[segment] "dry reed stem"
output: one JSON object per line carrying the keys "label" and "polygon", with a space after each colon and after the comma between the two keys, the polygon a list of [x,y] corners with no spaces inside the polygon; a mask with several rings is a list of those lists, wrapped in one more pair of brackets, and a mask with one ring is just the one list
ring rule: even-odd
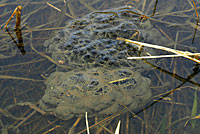
{"label": "dry reed stem", "polygon": [[121,121],[119,120],[117,127],[115,131],[115,134],[119,134]]}
{"label": "dry reed stem", "polygon": [[95,11],[97,10],[85,2],[85,0],[80,0],[79,2],[84,5],[87,9],[93,12],[94,11]]}
{"label": "dry reed stem", "polygon": [[[171,14],[171,16],[181,13],[185,13],[190,12],[195,9],[192,8],[190,9],[178,11],[174,11],[167,13],[159,15],[156,15],[156,17],[161,17],[170,16]],[[200,9],[200,7],[197,7],[197,9]]]}
{"label": "dry reed stem", "polygon": [[7,28],[7,26],[11,20],[14,16],[15,14],[16,16],[16,28],[19,28],[21,22],[20,18],[21,20],[21,14],[22,6],[17,6],[8,20],[5,25],[4,28]]}
{"label": "dry reed stem", "polygon": [[199,17],[196,6],[195,1],[193,0],[193,4],[194,6],[197,19],[199,19]]}
{"label": "dry reed stem", "polygon": [[6,117],[8,117],[18,121],[18,120],[22,120],[26,118],[21,117],[17,117],[13,115],[8,111],[4,109],[0,108],[0,113],[4,115]]}
{"label": "dry reed stem", "polygon": [[[56,7],[48,2],[47,1],[47,5],[51,7],[60,12],[62,11],[62,10]],[[75,18],[74,17],[66,13],[65,14],[65,15],[71,18]]]}
{"label": "dry reed stem", "polygon": [[68,134],[74,134],[75,133],[75,129],[77,125],[78,125],[82,118],[83,117],[78,117],[70,129],[69,128]]}
{"label": "dry reed stem", "polygon": [[47,134],[51,132],[57,128],[58,128],[62,127],[60,125],[56,125],[56,126],[50,129],[43,133],[43,134]]}
{"label": "dry reed stem", "polygon": [[113,132],[105,126],[108,126],[110,124],[111,120],[110,121],[105,123],[106,124],[99,124],[100,128],[97,130],[96,134],[100,134],[104,131],[105,133],[105,131],[111,134],[113,134]]}
{"label": "dry reed stem", "polygon": [[18,77],[6,75],[0,75],[0,79],[9,79],[22,80],[35,81],[36,82],[37,81],[41,82],[45,80],[40,80],[28,78]]}
{"label": "dry reed stem", "polygon": [[68,0],[67,5],[70,12],[73,17],[73,18],[77,18],[73,9],[71,2],[73,0]]}
{"label": "dry reed stem", "polygon": [[126,113],[126,134],[129,134],[129,113]]}
{"label": "dry reed stem", "polygon": [[49,122],[49,124],[38,130],[38,128],[35,132],[34,130],[34,134],[41,134],[41,130],[42,132],[43,130],[49,128],[47,127],[51,126],[56,123],[59,119],[56,119],[51,122]]}
{"label": "dry reed stem", "polygon": [[[108,117],[96,123],[89,127],[90,129],[98,125],[103,123],[116,117],[122,115],[120,114],[124,113],[124,110],[123,110],[119,111],[119,112]],[[78,134],[80,134],[86,131],[86,129],[83,130],[77,133]]]}
{"label": "dry reed stem", "polygon": [[2,66],[2,68],[15,67],[15,66],[26,65],[40,62],[43,62],[47,59],[34,59],[31,61],[23,62],[19,63],[6,65]]}
{"label": "dry reed stem", "polygon": [[[174,53],[182,57],[184,57],[191,60],[196,62],[200,64],[200,60],[199,60],[195,58],[190,57],[189,55],[193,55],[195,54],[187,51],[174,50],[174,49],[161,46],[157,45],[150,44],[136,41],[132,41],[132,40],[121,38],[117,38],[117,40],[121,40],[129,43],[137,45],[141,47],[142,46],[153,48],[163,50],[169,52]],[[200,55],[196,55],[194,56],[198,56]]]}
{"label": "dry reed stem", "polygon": [[89,125],[88,121],[87,112],[85,114],[86,126],[87,130],[87,134],[90,134],[89,129]]}
{"label": "dry reed stem", "polygon": [[47,5],[48,5],[58,11],[61,12],[61,9],[58,8],[48,2],[47,1]]}
{"label": "dry reed stem", "polygon": [[144,0],[143,3],[142,7],[142,11],[143,13],[146,5],[146,0]]}
{"label": "dry reed stem", "polygon": [[14,128],[15,129],[19,128],[24,122],[25,122],[37,112],[38,111],[33,111],[32,113],[28,115],[25,119],[18,123]]}
{"label": "dry reed stem", "polygon": [[[149,59],[162,58],[166,58],[179,57],[184,57],[181,55],[160,55],[158,56],[149,56],[135,57],[127,57],[127,59]],[[200,55],[200,53],[194,53],[192,54],[187,54],[187,56]]]}
{"label": "dry reed stem", "polygon": [[172,41],[174,40],[170,37],[169,36],[165,31],[164,33],[164,30],[159,27],[155,24],[155,27],[165,36],[168,40]]}
{"label": "dry reed stem", "polygon": [[20,102],[22,103],[17,103],[14,105],[12,106],[28,106],[32,109],[42,114],[43,115],[45,115],[47,113],[41,109],[40,108],[36,106],[37,105],[30,102]]}

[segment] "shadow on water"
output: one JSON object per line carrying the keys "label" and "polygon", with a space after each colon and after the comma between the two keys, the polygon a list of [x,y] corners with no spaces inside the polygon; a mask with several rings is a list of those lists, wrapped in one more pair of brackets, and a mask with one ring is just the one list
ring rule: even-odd
{"label": "shadow on water", "polygon": [[[152,26],[158,30],[162,36],[167,39],[167,43],[158,45],[164,46],[179,50],[197,53],[200,51],[199,44],[199,25],[197,17],[200,8],[199,6],[200,2],[196,0],[196,11],[195,13],[194,3],[188,0],[168,0],[167,2],[163,0],[158,1],[154,0],[149,1],[143,0],[110,0],[106,1],[100,0],[71,0],[67,1],[59,0],[51,2],[47,0],[37,1],[11,2],[7,0],[0,1],[0,68],[0,129],[2,134],[11,133],[42,134],[50,133],[63,134],[68,132],[70,128],[77,133],[86,133],[85,126],[85,119],[74,118],[67,120],[62,120],[56,117],[50,112],[43,110],[39,108],[39,101],[45,93],[46,87],[45,82],[52,72],[56,72],[56,66],[62,68],[69,69],[67,65],[62,65],[62,61],[55,61],[50,54],[43,46],[44,42],[55,36],[54,32],[64,28],[68,21],[79,18],[91,12],[126,5],[130,5],[136,8],[136,11],[142,14],[141,19],[145,19],[150,20]],[[157,133],[163,134],[167,133],[171,134],[178,133],[196,133],[200,130],[199,113],[199,90],[199,64],[181,57],[178,58],[168,58],[143,60],[145,63],[152,66],[150,70],[142,72],[142,75],[151,79],[151,85],[152,95],[145,107],[134,111],[130,110],[125,104],[119,103],[121,110],[114,114],[101,117],[89,117],[90,133],[113,133],[119,120],[121,120],[120,134]],[[7,32],[3,27],[15,8],[20,5],[22,5],[21,25],[20,29],[15,29],[15,16],[9,23]],[[152,55],[158,55],[169,54],[167,52],[155,50]],[[151,35],[158,43],[160,39],[155,34]],[[145,49],[148,53],[153,50]],[[148,25],[143,26],[148,28]]]}

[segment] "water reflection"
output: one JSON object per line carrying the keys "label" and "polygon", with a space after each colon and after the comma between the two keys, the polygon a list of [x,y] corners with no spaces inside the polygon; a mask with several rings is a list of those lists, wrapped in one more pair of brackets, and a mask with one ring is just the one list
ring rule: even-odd
{"label": "water reflection", "polygon": [[24,46],[22,37],[22,33],[21,28],[17,28],[15,29],[16,33],[16,36],[18,40],[18,44],[17,42],[8,30],[7,28],[6,30],[7,32],[11,38],[18,48],[22,54],[23,55],[27,54],[26,53],[25,49],[24,51]]}

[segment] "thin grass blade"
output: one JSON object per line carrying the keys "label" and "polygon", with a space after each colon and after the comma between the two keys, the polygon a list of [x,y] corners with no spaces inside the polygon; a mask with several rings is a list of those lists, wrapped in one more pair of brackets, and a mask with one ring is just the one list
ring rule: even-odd
{"label": "thin grass blade", "polygon": [[117,127],[115,131],[115,134],[119,134],[120,126],[121,121],[119,121]]}

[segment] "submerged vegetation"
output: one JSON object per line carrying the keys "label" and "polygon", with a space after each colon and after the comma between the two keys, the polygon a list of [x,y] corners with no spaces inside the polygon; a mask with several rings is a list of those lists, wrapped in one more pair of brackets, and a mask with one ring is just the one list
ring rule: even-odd
{"label": "submerged vegetation", "polygon": [[[167,38],[168,42],[164,44],[156,44],[176,50],[189,51],[185,56],[194,59],[199,60],[198,52],[200,51],[199,44],[200,39],[199,28],[199,1],[191,0],[177,0],[159,1],[153,0],[149,1],[143,0],[110,0],[106,2],[102,0],[59,0],[52,2],[48,0],[44,0],[41,2],[35,1],[13,2],[11,3],[7,0],[0,1],[0,64],[1,68],[0,73],[0,103],[0,129],[2,134],[11,133],[43,134],[52,133],[59,133],[63,134],[68,132],[84,133],[87,131],[84,117],[73,118],[69,121],[59,119],[52,115],[48,115],[46,111],[42,111],[38,106],[39,101],[45,93],[45,87],[44,82],[50,74],[56,70],[54,65],[69,69],[62,60],[55,61],[43,47],[43,42],[54,36],[56,30],[63,29],[67,22],[74,19],[79,18],[91,12],[105,9],[109,9],[123,5],[129,5],[135,7],[140,18],[149,20],[152,26],[160,31],[160,35]],[[187,132],[190,133],[198,133],[200,124],[199,97],[200,85],[199,74],[199,62],[195,62],[181,57],[175,57],[171,58],[167,58],[148,60],[148,59],[140,61],[146,63],[154,68],[142,74],[151,79],[152,97],[150,102],[143,108],[137,111],[132,111],[122,103],[125,110],[119,111],[109,116],[105,116],[100,118],[98,116],[88,118],[90,133],[114,133],[119,120],[121,120],[120,134],[156,133],[167,134]],[[20,25],[21,32],[16,32],[15,26],[16,18],[11,19],[7,27],[8,32],[3,28],[15,8],[22,4],[21,27]],[[137,47],[141,50],[154,55],[165,55],[169,53],[156,51],[152,54],[152,51],[144,47]],[[17,49],[21,40],[23,40],[23,49]],[[109,83],[113,83],[122,81],[125,79],[115,79]],[[151,33],[153,38],[159,40],[160,38]],[[184,53],[179,53],[182,57]],[[191,57],[191,53],[196,55]],[[148,28],[148,25],[143,26]]]}

